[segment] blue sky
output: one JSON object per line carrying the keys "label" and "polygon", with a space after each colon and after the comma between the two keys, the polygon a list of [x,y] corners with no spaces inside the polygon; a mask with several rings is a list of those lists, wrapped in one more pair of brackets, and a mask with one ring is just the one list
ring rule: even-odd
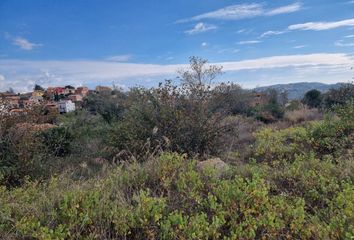
{"label": "blue sky", "polygon": [[46,87],[65,84],[94,86],[100,84],[121,86],[126,88],[138,85],[155,86],[166,78],[175,78],[177,70],[183,68],[188,61],[189,56],[198,56],[208,59],[212,63],[223,65],[225,73],[218,81],[230,81],[238,83],[245,87],[251,87],[282,83],[309,81],[318,81],[328,83],[350,81],[354,74],[350,69],[354,64],[354,0],[315,0],[299,1],[287,0],[243,1],[221,0],[180,0],[176,1],[148,0],[144,1],[138,0],[121,1],[111,0],[0,0],[0,90],[5,90],[11,87],[18,91],[28,91],[37,83]]}

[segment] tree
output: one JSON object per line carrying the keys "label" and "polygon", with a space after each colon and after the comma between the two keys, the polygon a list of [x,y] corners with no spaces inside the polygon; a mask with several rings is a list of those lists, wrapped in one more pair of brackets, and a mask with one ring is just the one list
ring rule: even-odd
{"label": "tree", "polygon": [[228,113],[235,114],[246,114],[250,113],[251,109],[249,103],[252,96],[251,91],[243,89],[240,85],[232,83],[222,83],[214,88],[213,87],[212,94],[211,107],[212,111],[217,112],[223,111]]}
{"label": "tree", "polygon": [[37,84],[35,84],[34,89],[34,91],[44,91],[45,89],[39,85]]}
{"label": "tree", "polygon": [[63,88],[68,89],[74,89],[76,88],[70,85],[67,85]]}
{"label": "tree", "polygon": [[[229,134],[233,137],[237,137],[236,130],[237,125],[222,121],[227,117],[226,111],[213,110],[218,107],[214,103],[215,95],[220,96],[221,94],[214,94],[210,86],[212,80],[221,73],[221,67],[207,65],[207,61],[196,57],[191,57],[189,69],[178,71],[182,86],[175,86],[170,79],[164,83],[160,83],[158,88],[147,89],[141,88],[131,89],[128,94],[127,109],[124,113],[122,120],[114,123],[115,127],[111,134],[110,141],[119,153],[126,153],[135,157],[141,160],[146,160],[147,153],[154,153],[160,150],[167,150],[175,152],[186,153],[191,156],[199,155],[205,157],[209,155],[214,155],[221,151],[224,146],[223,141],[224,134]],[[238,91],[236,85],[232,90]]]}
{"label": "tree", "polygon": [[307,105],[311,108],[315,108],[320,107],[320,106],[322,102],[322,96],[321,92],[315,89],[309,91],[305,94],[303,99],[302,102]]}
{"label": "tree", "polygon": [[324,97],[324,103],[327,108],[329,108],[333,106],[334,105],[343,105],[347,103],[349,101],[353,99],[354,99],[354,84],[352,83],[345,83],[347,84],[342,84],[342,86],[338,89],[332,89],[327,92]]}
{"label": "tree", "polygon": [[179,76],[177,77],[182,80],[181,82],[187,93],[198,98],[202,97],[205,92],[210,89],[210,86],[213,80],[218,76],[222,74],[222,66],[210,65],[208,64],[208,60],[193,56],[194,57],[190,57],[190,64],[189,69],[183,69],[178,71]]}

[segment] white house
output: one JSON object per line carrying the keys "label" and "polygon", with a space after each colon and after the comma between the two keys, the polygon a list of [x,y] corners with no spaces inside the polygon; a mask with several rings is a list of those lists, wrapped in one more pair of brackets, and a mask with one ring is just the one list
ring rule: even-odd
{"label": "white house", "polygon": [[75,103],[74,103],[70,100],[63,100],[58,103],[59,111],[59,113],[66,113],[70,112],[75,111]]}

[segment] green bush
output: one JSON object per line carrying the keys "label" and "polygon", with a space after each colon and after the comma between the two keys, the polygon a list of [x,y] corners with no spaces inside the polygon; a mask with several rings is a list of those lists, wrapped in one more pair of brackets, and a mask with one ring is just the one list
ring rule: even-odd
{"label": "green bush", "polygon": [[256,140],[255,145],[255,157],[261,161],[272,162],[274,163],[278,161],[291,161],[297,155],[307,152],[310,141],[308,130],[304,127],[294,127],[281,130],[274,130],[270,128],[265,128],[255,133]]}
{"label": "green bush", "polygon": [[0,187],[0,231],[5,233],[4,237],[45,239],[75,239],[79,238],[98,239],[122,238],[127,239],[252,239],[267,238],[271,239],[294,238],[298,239],[341,238],[351,236],[353,215],[352,211],[354,190],[348,176],[339,169],[329,162],[325,164],[315,159],[297,158],[295,162],[275,172],[267,173],[268,167],[254,172],[248,177],[231,174],[221,178],[211,172],[202,173],[196,170],[196,162],[176,154],[163,154],[160,158],[151,160],[143,164],[133,163],[117,167],[104,177],[83,181],[74,181],[65,176],[54,178],[48,183],[28,183],[21,188],[10,190]]}
{"label": "green bush", "polygon": [[205,92],[202,99],[193,99],[183,94],[180,89],[175,86],[168,80],[165,84],[156,89],[147,90],[143,89],[135,89],[134,94],[134,103],[127,112],[121,122],[114,124],[115,128],[110,135],[110,144],[116,148],[118,152],[124,152],[132,154],[137,159],[145,159],[145,154],[163,150],[169,150],[188,154],[191,156],[198,155],[203,156],[217,154],[221,148],[221,139],[223,134],[234,131],[236,136],[235,130],[237,126],[225,124],[221,121],[227,116],[224,113],[214,112],[210,109],[211,99],[208,92]]}
{"label": "green bush", "polygon": [[73,136],[69,129],[64,127],[56,127],[47,130],[41,133],[41,137],[43,138],[44,145],[46,146],[48,153],[55,155],[53,156],[58,156],[62,157],[70,153],[71,151],[70,147],[73,139]]}
{"label": "green bush", "polygon": [[335,110],[338,119],[336,119],[332,116],[327,116],[327,118],[322,122],[314,125],[310,132],[311,144],[315,151],[321,155],[334,154],[339,157],[345,150],[349,149],[353,146],[354,140],[354,135],[353,137],[354,129],[354,102],[351,101],[346,104],[342,106],[338,106]]}

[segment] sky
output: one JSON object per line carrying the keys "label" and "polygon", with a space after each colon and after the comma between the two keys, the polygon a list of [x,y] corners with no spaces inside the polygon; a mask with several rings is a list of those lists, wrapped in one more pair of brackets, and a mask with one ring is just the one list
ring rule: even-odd
{"label": "sky", "polygon": [[11,88],[19,92],[30,91],[36,83],[44,87],[69,85],[93,87],[97,85],[117,86],[126,89],[136,86],[154,87],[166,79],[176,79],[178,70],[186,68],[190,56],[197,56],[208,60],[212,64],[223,66],[224,73],[216,82],[235,82],[246,88],[294,82],[314,81],[326,83],[346,82],[351,81],[354,76],[354,24],[354,0],[261,0],[240,1],[230,0],[99,0],[0,0],[0,92]]}

